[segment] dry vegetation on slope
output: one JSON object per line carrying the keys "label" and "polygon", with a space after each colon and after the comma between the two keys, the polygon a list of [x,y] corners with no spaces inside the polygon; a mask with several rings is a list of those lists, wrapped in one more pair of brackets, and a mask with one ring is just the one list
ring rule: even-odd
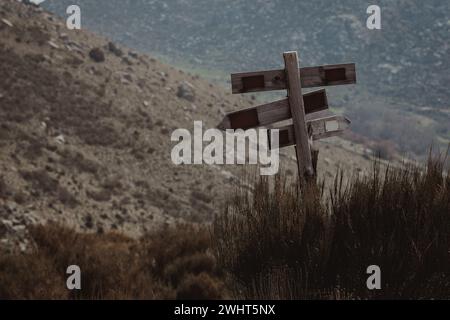
{"label": "dry vegetation on slope", "polygon": [[[187,225],[179,225],[175,228],[169,228],[143,237],[139,240],[132,239],[117,233],[97,234],[82,234],[58,225],[48,225],[31,228],[30,233],[33,239],[34,249],[26,254],[15,254],[1,253],[0,258],[0,299],[181,299],[189,298],[208,299],[216,299],[228,297],[226,292],[211,249],[209,233],[204,229]],[[66,268],[74,263],[82,267],[82,290],[72,292],[66,289]]]}
{"label": "dry vegetation on slope", "polygon": [[[55,221],[86,231],[101,233],[110,230],[118,230],[136,236],[181,219],[189,221],[211,221],[212,216],[223,206],[224,198],[238,180],[240,169],[235,167],[187,166],[175,167],[170,160],[170,134],[174,128],[192,128],[194,120],[203,120],[206,126],[215,126],[226,112],[250,106],[256,102],[232,95],[222,88],[192,75],[163,64],[152,58],[115,45],[86,31],[69,31],[62,21],[41,9],[11,0],[5,0],[0,3],[0,92],[0,235],[2,245],[26,247],[25,232],[27,225]],[[324,176],[332,176],[338,164],[349,171],[362,171],[370,165],[365,148],[339,140],[322,143],[319,167]],[[296,171],[292,150],[287,150],[281,160],[292,176]]]}
{"label": "dry vegetation on slope", "polygon": [[[249,195],[247,189],[239,189],[235,198],[229,201],[225,214],[217,217],[213,228],[209,231],[202,226],[178,225],[145,235],[139,241],[116,233],[98,234],[80,234],[63,227],[52,225],[32,228],[33,250],[25,254],[0,254],[0,299],[34,298],[133,299],[195,299],[245,298],[256,299],[362,299],[450,299],[450,177],[442,171],[443,162],[430,160],[426,172],[414,167],[403,169],[389,169],[384,177],[377,168],[372,175],[361,179],[355,178],[346,186],[337,175],[335,186],[321,190],[301,188],[302,192],[299,197],[298,189],[279,177],[273,187],[264,179],[254,181],[255,196]],[[67,266],[76,263],[82,270],[82,290],[73,295],[65,287],[65,271]],[[366,267],[377,264],[381,268],[382,290],[368,291],[366,285]]]}

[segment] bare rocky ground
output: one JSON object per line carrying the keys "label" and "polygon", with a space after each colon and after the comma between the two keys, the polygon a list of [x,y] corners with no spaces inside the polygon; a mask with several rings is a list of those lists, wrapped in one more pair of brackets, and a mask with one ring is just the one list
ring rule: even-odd
{"label": "bare rocky ground", "polygon": [[[194,120],[202,120],[206,126],[214,127],[226,112],[250,106],[256,102],[239,96],[232,96],[229,90],[162,63],[151,57],[116,45],[85,30],[68,31],[63,21],[37,7],[10,0],[2,0],[0,4],[0,240],[2,246],[26,250],[26,225],[56,221],[90,233],[117,230],[135,236],[178,220],[206,222],[220,212],[226,197],[240,181],[244,167],[195,165],[177,167],[171,163],[171,132],[177,128],[192,129]],[[332,178],[338,167],[350,173],[363,172],[371,166],[370,153],[365,147],[336,138],[319,143],[320,150],[319,171],[324,178]],[[288,176],[297,174],[293,150],[284,150],[281,159]]]}

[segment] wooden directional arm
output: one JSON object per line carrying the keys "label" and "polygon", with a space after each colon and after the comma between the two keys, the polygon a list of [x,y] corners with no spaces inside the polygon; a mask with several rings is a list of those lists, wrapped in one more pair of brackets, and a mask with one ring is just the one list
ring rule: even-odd
{"label": "wooden directional arm", "polygon": [[[332,116],[324,118],[316,119],[307,122],[308,130],[311,135],[313,140],[317,140],[325,138],[339,135],[349,127],[350,120],[343,116]],[[291,125],[275,129],[279,131],[279,148],[282,148],[295,145],[295,139],[294,126]],[[270,138],[270,131],[269,136]]]}
{"label": "wooden directional arm", "polygon": [[[241,129],[246,130],[252,128],[263,126],[267,126],[277,122],[287,120],[291,118],[291,113],[288,99],[281,100],[251,108],[246,109],[231,113],[225,116],[221,123],[216,127],[222,130],[231,129]],[[328,102],[325,90],[321,89],[313,92],[308,93],[303,96],[305,111],[306,114],[311,114],[328,109]]]}
{"label": "wooden directional arm", "polygon": [[[328,86],[352,84],[356,83],[356,67],[354,63],[348,64],[340,64],[301,68],[300,73],[302,74],[301,81],[302,88],[306,88],[322,86]],[[287,89],[287,78],[285,70],[270,70],[266,71],[239,73],[231,74],[232,93],[236,94],[241,93],[280,90]]]}

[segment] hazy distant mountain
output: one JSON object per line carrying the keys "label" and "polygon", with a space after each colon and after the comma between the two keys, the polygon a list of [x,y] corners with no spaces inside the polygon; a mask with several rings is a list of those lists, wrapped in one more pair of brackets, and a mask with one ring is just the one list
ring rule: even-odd
{"label": "hazy distant mountain", "polygon": [[[146,0],[62,1],[46,1],[49,9],[64,15],[67,4],[77,3],[81,6],[84,25],[99,31],[127,45],[164,56],[175,61],[203,69],[215,69],[227,72],[280,67],[282,63],[282,51],[299,50],[303,65],[331,64],[351,61],[357,63],[359,88],[346,99],[339,99],[338,106],[342,106],[360,122],[355,125],[358,132],[380,139],[393,138],[401,149],[412,150],[404,145],[416,132],[418,138],[427,137],[426,143],[437,137],[440,142],[450,141],[450,133],[448,128],[450,92],[446,84],[450,82],[449,61],[450,2],[446,0],[391,0],[377,1],[382,10],[382,31],[367,30],[366,24],[368,3],[351,0],[276,0],[272,1],[188,0],[172,0],[166,1]],[[404,120],[406,127],[417,127],[411,132],[396,133],[393,127],[398,121],[391,118]],[[379,104],[383,106],[384,111],[374,107]],[[405,135],[404,141],[398,138],[399,134]],[[395,115],[385,116],[395,111]]]}

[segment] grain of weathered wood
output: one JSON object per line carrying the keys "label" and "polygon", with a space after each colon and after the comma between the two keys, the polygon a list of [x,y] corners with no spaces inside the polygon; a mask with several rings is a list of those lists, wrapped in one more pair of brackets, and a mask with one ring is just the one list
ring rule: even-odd
{"label": "grain of weathered wood", "polygon": [[[301,68],[300,73],[302,74],[301,81],[302,88],[352,84],[356,83],[356,67],[354,63],[349,64],[340,64]],[[235,94],[240,93],[255,92],[287,89],[285,70],[269,70],[267,71],[236,73],[231,75],[232,92]]]}
{"label": "grain of weathered wood", "polygon": [[[349,127],[350,120],[343,116],[338,116],[334,115],[329,117],[311,120],[312,121],[307,121],[307,125],[309,134],[311,135],[313,140],[317,140],[325,138],[339,135]],[[282,148],[290,146],[296,145],[295,140],[295,134],[293,125],[289,125],[281,128],[276,128],[279,132],[279,147]],[[270,131],[269,134],[270,137]]]}
{"label": "grain of weathered wood", "polygon": [[300,178],[310,179],[314,176],[314,172],[312,164],[312,160],[305,117],[305,112],[302,92],[301,79],[301,72],[299,69],[299,64],[297,52],[286,52],[282,55],[284,56],[286,78],[288,90],[288,97],[292,118],[294,130],[294,135],[296,143],[296,153]]}
{"label": "grain of weathered wood", "polygon": [[[250,108],[227,114],[217,127],[222,130],[231,129],[244,129],[244,130],[261,126],[266,126],[281,121],[287,120],[291,118],[291,113],[288,99],[284,99],[252,108]],[[304,105],[306,114],[310,114],[328,109],[328,102],[325,90],[321,89],[303,95]]]}

